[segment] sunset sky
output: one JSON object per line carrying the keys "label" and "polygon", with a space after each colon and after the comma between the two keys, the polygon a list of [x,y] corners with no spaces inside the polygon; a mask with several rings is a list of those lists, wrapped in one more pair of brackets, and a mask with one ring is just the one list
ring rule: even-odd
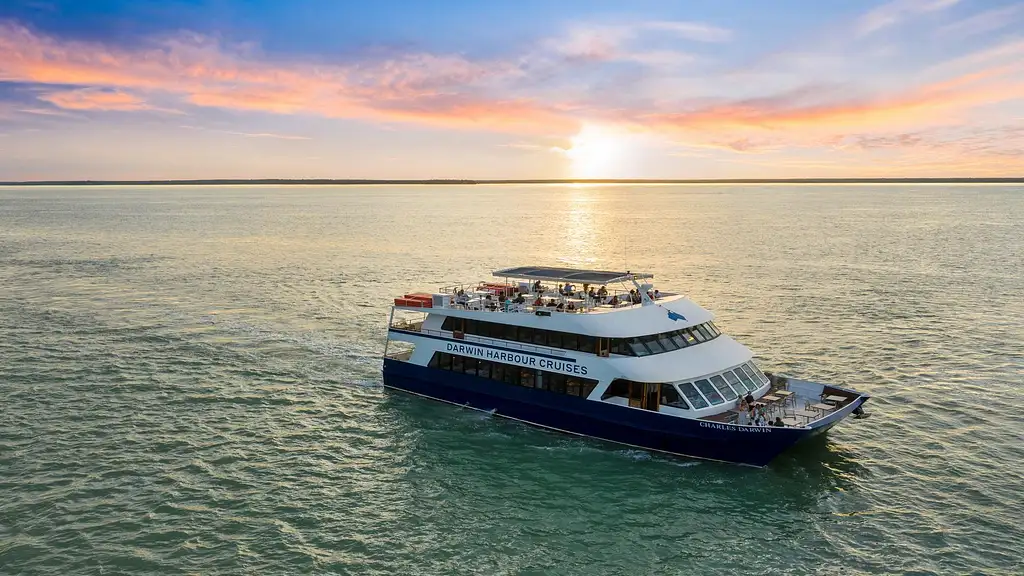
{"label": "sunset sky", "polygon": [[695,178],[1024,176],[1024,2],[970,0],[820,1],[632,1],[392,2],[229,0],[4,0],[0,5],[0,180],[186,178]]}

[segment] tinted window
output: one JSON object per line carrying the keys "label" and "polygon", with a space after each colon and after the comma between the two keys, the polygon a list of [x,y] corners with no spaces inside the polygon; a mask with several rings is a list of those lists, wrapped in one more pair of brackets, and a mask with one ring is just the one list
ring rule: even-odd
{"label": "tinted window", "polygon": [[703,342],[708,339],[694,327],[694,328],[689,329],[690,333],[695,338],[697,342]]}
{"label": "tinted window", "polygon": [[759,381],[763,384],[769,383],[769,379],[752,361],[747,364],[754,372],[757,376]]}
{"label": "tinted window", "polygon": [[583,335],[579,335],[579,350],[585,352],[592,353],[590,354],[596,353],[596,341],[594,337],[590,336]]}
{"label": "tinted window", "polygon": [[483,360],[479,360],[477,370],[477,375],[481,377],[487,378],[491,378],[491,362]]}
{"label": "tinted window", "polygon": [[713,405],[722,404],[724,401],[721,396],[715,389],[708,380],[699,380],[693,383]]}
{"label": "tinted window", "polygon": [[752,364],[748,362],[748,363],[740,367],[752,378],[758,388],[763,385],[765,380],[761,378],[764,376],[760,374]]}
{"label": "tinted window", "polygon": [[575,334],[566,333],[562,333],[561,342],[562,348],[570,350],[578,350],[578,336]]}
{"label": "tinted window", "polygon": [[688,344],[684,336],[682,336],[678,331],[672,333],[671,338],[677,348],[682,348],[688,346]]}
{"label": "tinted window", "polygon": [[433,368],[438,368],[440,360],[440,355],[444,353],[434,353],[428,363],[428,367]]}
{"label": "tinted window", "polygon": [[464,373],[474,375],[477,373],[477,364],[478,360],[467,356],[464,360]]}
{"label": "tinted window", "polygon": [[707,401],[702,397],[700,395],[694,387],[692,383],[684,383],[679,384],[679,388],[695,409],[699,409],[708,407]]}
{"label": "tinted window", "polygon": [[705,337],[705,340],[709,340],[713,338],[713,336],[710,332],[705,325],[698,325],[696,328],[697,331]]}
{"label": "tinted window", "polygon": [[580,397],[586,398],[592,393],[597,384],[597,381],[592,379],[584,379],[583,384],[580,391]]}
{"label": "tinted window", "polygon": [[745,393],[747,389],[735,375],[730,371],[725,371],[722,375],[728,383],[737,393],[741,395]]}
{"label": "tinted window", "polygon": [[520,370],[520,374],[519,385],[529,388],[534,388],[534,371],[524,368]]}
{"label": "tinted window", "polygon": [[555,393],[564,394],[566,393],[566,376],[563,374],[544,373],[543,378],[547,389]]}
{"label": "tinted window", "polygon": [[566,380],[566,384],[565,393],[572,396],[579,396],[581,388],[581,383],[579,379],[575,377],[568,377]]}
{"label": "tinted window", "polygon": [[751,376],[745,371],[742,366],[734,369],[735,374],[740,378],[749,391],[753,391],[758,387],[755,383]]}
{"label": "tinted window", "polygon": [[464,357],[457,355],[453,355],[452,360],[452,371],[457,372],[462,372],[464,365]]}
{"label": "tinted window", "polygon": [[491,379],[499,381],[503,381],[505,378],[504,372],[505,370],[505,365],[501,363],[496,362],[492,363],[491,370]]}
{"label": "tinted window", "polygon": [[628,397],[628,393],[629,389],[627,380],[615,379],[609,386],[602,395],[600,399],[604,400],[611,397]]}
{"label": "tinted window", "polygon": [[699,343],[689,330],[680,330],[679,333],[686,341],[688,345],[693,345]]}
{"label": "tinted window", "polygon": [[671,351],[675,350],[679,348],[671,338],[671,333],[665,333],[660,335],[658,339],[658,343],[667,351]]}
{"label": "tinted window", "polygon": [[661,353],[665,351],[658,342],[657,335],[652,335],[641,338],[642,342],[648,347],[653,354]]}
{"label": "tinted window", "polygon": [[710,378],[712,382],[720,393],[728,400],[735,400],[738,395],[727,383],[722,376],[717,375]]}
{"label": "tinted window", "polygon": [[660,394],[661,392],[660,404],[676,408],[689,409],[689,407],[680,395],[678,391],[670,384],[664,383],[660,385]]}
{"label": "tinted window", "polygon": [[533,329],[526,327],[518,327],[517,334],[517,341],[524,342],[528,343],[532,341],[533,333]]}
{"label": "tinted window", "polygon": [[651,353],[649,349],[637,338],[632,338],[629,342],[629,346],[635,356],[645,356]]}
{"label": "tinted window", "polygon": [[633,355],[632,350],[628,346],[626,340],[619,338],[613,338],[611,341],[611,345],[610,352],[614,354],[627,355]]}

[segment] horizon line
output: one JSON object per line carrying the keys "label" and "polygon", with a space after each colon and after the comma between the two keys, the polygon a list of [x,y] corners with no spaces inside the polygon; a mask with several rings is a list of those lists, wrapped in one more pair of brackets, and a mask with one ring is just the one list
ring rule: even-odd
{"label": "horizon line", "polygon": [[282,178],[257,178],[251,179],[229,178],[197,179],[98,180],[50,180],[0,181],[0,186],[103,186],[218,185],[477,185],[500,184],[900,184],[924,184],[989,183],[1024,184],[1024,176],[1016,177],[972,177],[882,178],[767,178],[703,179],[481,179],[343,179],[317,178],[304,179]]}

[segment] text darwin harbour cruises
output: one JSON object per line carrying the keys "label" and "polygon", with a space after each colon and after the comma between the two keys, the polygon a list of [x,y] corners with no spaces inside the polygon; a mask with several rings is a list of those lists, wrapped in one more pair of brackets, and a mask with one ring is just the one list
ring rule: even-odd
{"label": "text darwin harbour cruises", "polygon": [[683,296],[654,289],[651,274],[527,266],[494,271],[497,281],[443,287],[436,293],[410,293],[394,300],[383,361],[384,386],[556,430],[676,455],[763,466],[795,443],[826,431],[850,414],[860,415],[868,395],[842,387],[767,374],[756,365],[750,350],[719,330],[710,312]]}

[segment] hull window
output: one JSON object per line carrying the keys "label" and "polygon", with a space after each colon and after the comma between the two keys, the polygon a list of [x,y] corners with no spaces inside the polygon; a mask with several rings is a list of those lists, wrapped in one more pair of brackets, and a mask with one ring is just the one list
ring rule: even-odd
{"label": "hull window", "polygon": [[[428,365],[439,369],[471,375],[511,385],[546,390],[556,393],[586,398],[591,394],[597,385],[597,380],[575,376],[569,376],[563,373],[524,368],[520,366],[439,352],[435,352]],[[628,395],[628,390],[624,390],[622,396]]]}

